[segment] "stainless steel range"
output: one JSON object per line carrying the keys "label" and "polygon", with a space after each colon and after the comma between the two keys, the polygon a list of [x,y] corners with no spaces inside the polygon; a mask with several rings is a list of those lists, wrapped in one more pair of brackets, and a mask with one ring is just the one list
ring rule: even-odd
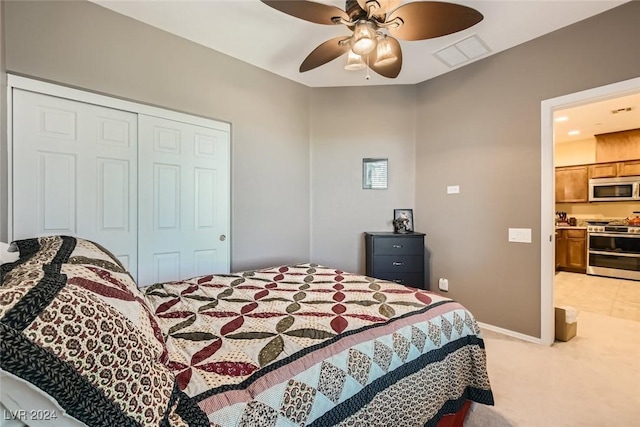
{"label": "stainless steel range", "polygon": [[640,280],[640,226],[594,225],[587,226],[588,238],[587,274],[635,280]]}

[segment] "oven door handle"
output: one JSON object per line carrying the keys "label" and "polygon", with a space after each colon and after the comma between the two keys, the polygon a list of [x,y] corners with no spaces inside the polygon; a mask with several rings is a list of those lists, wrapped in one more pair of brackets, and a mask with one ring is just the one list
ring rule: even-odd
{"label": "oven door handle", "polygon": [[590,231],[589,236],[604,237],[625,238],[640,238],[640,234],[630,234],[626,233],[616,234],[612,234],[596,232],[591,232]]}
{"label": "oven door handle", "polygon": [[589,254],[601,255],[614,256],[619,256],[633,258],[640,258],[640,254],[623,253],[615,252],[601,251],[597,251],[589,250]]}

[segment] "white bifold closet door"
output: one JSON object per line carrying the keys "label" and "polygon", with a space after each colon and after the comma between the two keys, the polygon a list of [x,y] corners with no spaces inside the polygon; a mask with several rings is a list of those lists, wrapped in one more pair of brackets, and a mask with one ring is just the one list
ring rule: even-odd
{"label": "white bifold closet door", "polygon": [[[228,124],[152,108],[162,118],[110,107],[122,105],[116,101],[107,100],[107,107],[74,100],[12,88],[11,237],[17,239],[48,235],[71,235],[98,242],[117,256],[141,286],[215,273],[228,273],[230,268],[230,134]],[[151,109],[128,102],[125,107]]]}
{"label": "white bifold closet door", "polygon": [[229,272],[229,203],[230,197],[229,132],[140,114],[139,119],[139,165],[138,169],[139,191],[138,257],[139,261],[138,281],[140,285],[183,279],[204,274]]}
{"label": "white bifold closet door", "polygon": [[137,114],[26,91],[14,89],[12,95],[13,165],[12,186],[13,239],[59,234],[76,236],[95,241],[107,248],[118,257],[136,278],[137,268]]}

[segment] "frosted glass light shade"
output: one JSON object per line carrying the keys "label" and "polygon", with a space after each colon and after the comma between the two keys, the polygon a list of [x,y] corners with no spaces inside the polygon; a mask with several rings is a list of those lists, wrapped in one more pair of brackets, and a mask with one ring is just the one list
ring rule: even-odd
{"label": "frosted glass light shade", "polygon": [[355,24],[354,33],[351,39],[351,47],[354,53],[361,55],[365,55],[373,51],[376,47],[377,43],[375,30],[372,23],[366,21],[362,21]]}
{"label": "frosted glass light shade", "polygon": [[348,56],[347,63],[344,68],[346,70],[353,71],[360,70],[365,68],[365,64],[362,57],[352,51],[349,51]]}
{"label": "frosted glass light shade", "polygon": [[383,66],[388,65],[396,61],[397,57],[393,52],[391,43],[386,37],[378,43],[377,48],[377,52],[375,66]]}

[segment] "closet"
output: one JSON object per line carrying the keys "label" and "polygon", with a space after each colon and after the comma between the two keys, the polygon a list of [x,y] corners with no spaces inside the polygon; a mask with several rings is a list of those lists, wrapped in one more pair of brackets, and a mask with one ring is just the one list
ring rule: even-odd
{"label": "closet", "polygon": [[141,286],[212,273],[228,273],[230,264],[230,128],[228,124],[10,75],[10,201],[9,230],[12,240],[37,236],[61,234],[77,236],[98,242],[118,257]]}

